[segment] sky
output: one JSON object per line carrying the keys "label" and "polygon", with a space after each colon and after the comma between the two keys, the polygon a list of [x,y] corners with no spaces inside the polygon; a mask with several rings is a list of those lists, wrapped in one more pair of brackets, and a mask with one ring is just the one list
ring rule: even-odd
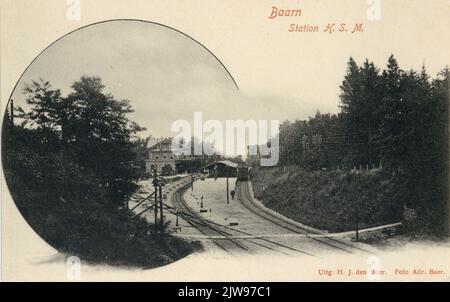
{"label": "sky", "polygon": [[[98,76],[102,78],[106,90],[119,99],[128,99],[135,110],[129,117],[147,129],[141,136],[175,136],[170,127],[174,121],[184,119],[192,123],[194,112],[202,112],[204,121],[211,119],[222,121],[229,119],[268,119],[285,120],[306,119],[317,111],[335,113],[339,111],[339,86],[344,76],[348,56],[353,55],[360,64],[365,56],[374,57],[377,65],[382,67],[390,53],[394,51],[399,59],[401,66],[407,69],[411,67],[418,68],[425,63],[426,53],[410,47],[418,41],[411,38],[418,34],[412,33],[398,44],[389,43],[387,36],[385,42],[376,47],[363,43],[372,43],[360,37],[362,44],[352,41],[353,45],[361,48],[349,50],[349,43],[335,38],[307,36],[301,50],[298,43],[278,35],[276,39],[286,39],[284,48],[260,47],[261,51],[245,52],[246,44],[240,45],[242,52],[239,57],[247,62],[249,68],[244,72],[236,64],[241,61],[230,62],[226,56],[231,71],[235,70],[238,89],[233,77],[216,57],[203,46],[184,34],[159,24],[135,21],[115,21],[88,26],[63,37],[48,48],[30,65],[20,80],[12,97],[17,105],[24,105],[24,96],[22,92],[25,83],[40,78],[50,81],[54,88],[60,88],[64,95],[70,92],[70,85],[83,75]],[[447,63],[441,57],[431,56],[432,65],[430,74],[434,76]],[[398,41],[401,33],[392,32],[392,41]],[[226,45],[233,56],[234,45]],[[260,79],[256,87],[253,79]],[[257,38],[256,42],[268,41]],[[263,68],[272,67],[274,72]],[[328,43],[333,48],[323,47]],[[290,60],[291,64],[286,64],[286,60]]]}
{"label": "sky", "polygon": [[50,81],[53,88],[60,88],[64,96],[71,92],[71,84],[83,75],[100,76],[105,86],[105,91],[112,93],[117,99],[129,99],[135,111],[129,117],[148,130],[142,135],[171,136],[170,127],[173,121],[180,119],[192,120],[194,111],[202,111],[205,116],[209,114],[211,118],[220,119],[234,116],[233,111],[239,110],[238,89],[232,77],[221,63],[204,47],[190,38],[172,29],[155,24],[140,22],[109,22],[85,28],[68,35],[52,45],[34,61],[19,82],[13,96],[16,105],[26,106],[23,91],[25,84],[40,78]]}

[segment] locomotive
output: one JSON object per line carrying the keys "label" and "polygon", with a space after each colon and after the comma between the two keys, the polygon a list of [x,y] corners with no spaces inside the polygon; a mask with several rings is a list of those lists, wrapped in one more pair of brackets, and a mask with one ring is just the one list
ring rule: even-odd
{"label": "locomotive", "polygon": [[248,181],[249,179],[249,166],[245,164],[239,164],[237,168],[237,181]]}

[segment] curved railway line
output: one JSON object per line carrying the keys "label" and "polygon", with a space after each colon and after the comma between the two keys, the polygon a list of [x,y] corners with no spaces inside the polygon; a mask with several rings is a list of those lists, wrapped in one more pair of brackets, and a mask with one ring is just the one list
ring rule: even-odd
{"label": "curved railway line", "polygon": [[[268,250],[287,255],[292,255],[292,252],[310,256],[314,256],[313,254],[259,236],[230,227],[213,222],[206,219],[192,209],[183,198],[183,194],[188,187],[189,186],[183,186],[174,192],[172,200],[174,207],[171,207],[166,205],[167,209],[173,212],[178,211],[179,215],[192,226],[199,230],[204,235],[208,237],[220,248],[226,252],[233,255],[238,254],[255,254],[253,247],[257,246]],[[249,237],[239,237],[239,235],[244,235]]]}
{"label": "curved railway line", "polygon": [[[171,193],[172,206],[164,204],[165,209],[175,215],[177,214],[184,220],[212,242],[222,250],[231,255],[246,254],[253,254],[257,253],[257,249],[263,249],[282,254],[291,256],[300,254],[310,256],[316,256],[310,252],[267,238],[262,235],[257,235],[235,228],[208,220],[198,213],[187,204],[183,197],[184,192],[191,186],[191,181],[187,182],[184,179],[168,186],[165,191]],[[246,208],[257,216],[285,230],[294,235],[299,234],[308,239],[320,244],[325,245],[329,248],[349,253],[359,251],[370,252],[347,242],[326,236],[324,233],[311,231],[310,229],[304,228],[300,225],[273,214],[255,201],[251,195],[248,181],[238,181],[236,189],[237,200]],[[133,212],[144,205],[146,201],[150,203],[154,193],[152,192],[139,200],[129,211],[131,218],[132,219],[150,210],[153,206],[146,206],[138,213]]]}
{"label": "curved railway line", "polygon": [[301,227],[300,225],[274,215],[255,202],[251,195],[249,186],[247,181],[244,182],[238,182],[236,190],[237,192],[238,199],[242,204],[245,207],[256,215],[291,232],[304,235],[312,240],[325,245],[329,247],[343,251],[347,253],[352,253],[356,251],[371,253],[370,251],[363,249],[347,242],[330,237],[319,231],[313,231],[305,227]]}

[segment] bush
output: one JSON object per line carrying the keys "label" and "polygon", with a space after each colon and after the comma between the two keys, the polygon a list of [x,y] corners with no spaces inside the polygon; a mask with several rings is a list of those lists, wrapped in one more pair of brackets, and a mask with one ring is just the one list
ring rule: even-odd
{"label": "bush", "polygon": [[13,134],[3,135],[3,167],[9,190],[21,214],[38,235],[61,253],[78,256],[81,260],[97,264],[123,265],[135,267],[148,268],[163,265],[181,258],[191,253],[197,248],[185,241],[168,235],[161,241],[150,232],[154,227],[142,218],[130,220],[126,209],[117,207],[109,199],[109,194],[94,173],[80,166],[64,151],[52,152],[35,141],[35,131],[16,127]]}
{"label": "bush", "polygon": [[379,170],[363,171],[357,175],[343,171],[316,171],[312,172],[303,170],[296,167],[278,167],[276,168],[257,168],[251,170],[251,178],[256,198],[260,199],[266,206],[290,218],[314,227],[332,232],[348,231],[355,229],[357,216],[359,228],[371,227],[401,221],[404,198],[402,194],[403,190],[403,179],[398,175]]}

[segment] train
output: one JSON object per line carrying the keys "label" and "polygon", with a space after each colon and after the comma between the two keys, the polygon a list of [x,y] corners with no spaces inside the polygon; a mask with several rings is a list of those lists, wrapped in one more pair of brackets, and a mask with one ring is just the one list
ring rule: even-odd
{"label": "train", "polygon": [[249,171],[249,166],[245,164],[239,164],[237,167],[237,181],[246,181],[250,180]]}

